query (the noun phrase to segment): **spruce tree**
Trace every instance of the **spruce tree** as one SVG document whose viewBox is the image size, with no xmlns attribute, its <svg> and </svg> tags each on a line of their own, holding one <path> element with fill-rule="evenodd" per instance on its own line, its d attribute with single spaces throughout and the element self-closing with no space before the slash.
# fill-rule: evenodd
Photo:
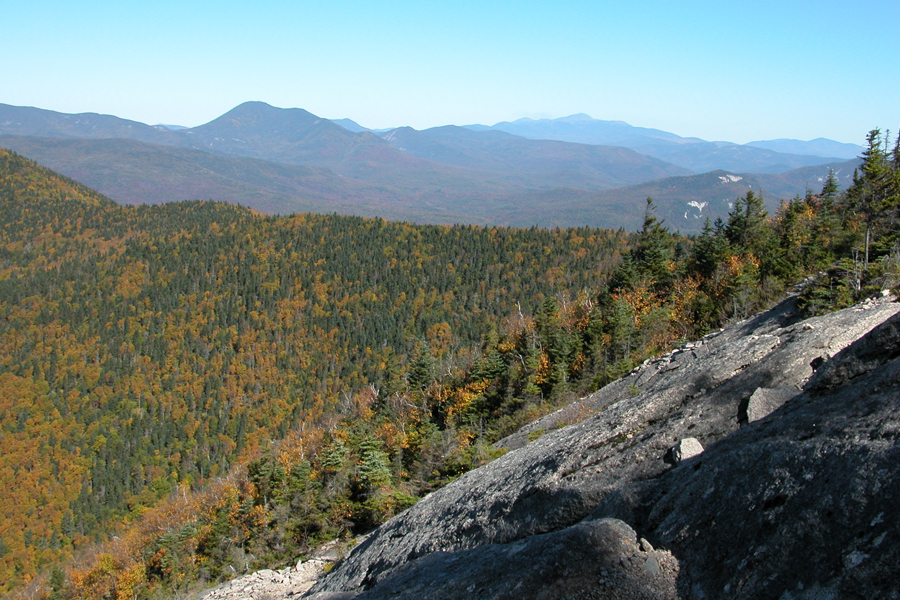
<svg viewBox="0 0 900 600">
<path fill-rule="evenodd" d="M 896 204 L 897 189 L 895 171 L 892 167 L 895 157 L 889 155 L 886 149 L 887 140 L 883 138 L 880 129 L 875 128 L 867 136 L 867 148 L 862 154 L 862 164 L 854 173 L 854 180 L 846 195 L 846 208 L 861 219 L 865 227 L 863 244 L 864 254 L 864 269 L 868 268 L 873 237 L 886 216 L 885 209 Z"/>
<path fill-rule="evenodd" d="M 656 206 L 652 198 L 647 197 L 646 205 L 642 228 L 635 248 L 632 252 L 632 262 L 643 277 L 650 280 L 652 289 L 658 291 L 666 287 L 670 284 L 673 256 L 673 245 L 672 236 L 667 227 L 655 216 Z"/>
<path fill-rule="evenodd" d="M 733 209 L 729 214 L 729 218 L 725 228 L 726 237 L 733 247 L 736 253 L 752 253 L 758 257 L 762 255 L 769 246 L 771 232 L 767 225 L 767 219 L 768 215 L 761 196 L 749 189 L 745 197 L 737 199 Z"/>
<path fill-rule="evenodd" d="M 825 183 L 820 193 L 820 198 L 824 204 L 833 204 L 835 198 L 837 197 L 839 189 L 839 184 L 836 176 L 833 170 L 829 168 L 829 172 Z"/>
<path fill-rule="evenodd" d="M 721 218 L 717 218 L 715 225 L 711 224 L 708 218 L 704 222 L 703 228 L 694 245 L 690 260 L 690 270 L 706 279 L 711 278 L 727 255 L 728 245 L 724 232 L 724 224 Z"/>
</svg>

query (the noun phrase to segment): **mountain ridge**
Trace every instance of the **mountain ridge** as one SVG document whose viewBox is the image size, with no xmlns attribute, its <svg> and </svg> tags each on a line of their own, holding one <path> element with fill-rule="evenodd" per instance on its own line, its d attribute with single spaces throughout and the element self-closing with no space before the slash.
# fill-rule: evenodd
<svg viewBox="0 0 900 600">
<path fill-rule="evenodd" d="M 771 211 L 780 199 L 802 194 L 826 176 L 828 167 L 847 170 L 844 163 L 828 163 L 788 170 L 789 161 L 806 160 L 750 146 L 710 143 L 617 122 L 601 122 L 582 114 L 555 120 L 512 122 L 571 127 L 601 126 L 623 136 L 667 145 L 672 156 L 694 151 L 694 162 L 725 162 L 733 167 L 742 164 L 740 155 L 767 156 L 769 170 L 784 170 L 777 174 L 727 168 L 718 176 L 741 177 L 745 185 L 720 185 L 715 178 L 691 175 L 692 170 L 625 147 L 531 139 L 495 129 L 447 126 L 418 131 L 407 126 L 376 134 L 363 128 L 356 132 L 302 109 L 280 109 L 255 100 L 240 105 L 208 123 L 190 129 L 149 126 L 107 115 L 67 115 L 39 109 L 0 105 L 0 134 L 9 146 L 126 204 L 211 197 L 242 204 L 267 213 L 330 212 L 443 224 L 460 223 L 550 227 L 589 226 L 638 228 L 644 197 L 658 196 L 662 216 L 683 232 L 697 232 L 702 226 L 702 205 L 719 205 L 712 217 L 727 215 L 727 206 L 751 184 L 764 191 Z M 112 139 L 133 140 L 114 153 Z M 46 139 L 22 135 L 31 130 Z"/>
<path fill-rule="evenodd" d="M 698 172 L 722 169 L 731 171 L 775 173 L 805 166 L 811 166 L 856 157 L 863 147 L 827 140 L 824 144 L 815 139 L 811 142 L 792 141 L 791 147 L 800 152 L 783 152 L 788 146 L 781 140 L 740 145 L 729 142 L 711 142 L 692 137 L 685 137 L 655 129 L 632 126 L 622 121 L 607 121 L 592 119 L 587 115 L 581 114 L 557 119 L 521 119 L 511 122 L 501 122 L 492 126 L 476 125 L 466 126 L 480 130 L 500 130 L 534 139 L 549 139 L 594 144 L 621 145 Z M 832 156 L 822 153 L 824 148 L 840 149 L 840 154 Z"/>
<path fill-rule="evenodd" d="M 511 171 L 528 187 L 574 187 L 584 189 L 607 189 L 673 175 L 689 175 L 690 171 L 639 154 L 621 147 L 578 144 L 548 140 L 530 140 L 499 131 L 478 132 L 455 126 L 443 126 L 420 131 L 409 128 L 398 128 L 381 135 L 384 139 L 414 156 L 454 166 L 492 170 L 507 174 Z M 533 175 L 550 176 L 550 181 L 533 179 Z"/>
<path fill-rule="evenodd" d="M 837 157 L 849 159 L 858 157 L 865 148 L 856 144 L 843 143 L 821 137 L 807 141 L 783 138 L 772 140 L 755 141 L 746 143 L 745 145 L 772 150 L 784 153 L 805 154 L 827 157 Z"/>
<path fill-rule="evenodd" d="M 820 189 L 830 169 L 834 169 L 843 188 L 850 182 L 856 161 L 803 168 L 780 175 L 737 174 L 724 171 L 673 177 L 605 190 L 587 190 L 570 187 L 531 189 L 521 186 L 504 190 L 495 182 L 493 191 L 477 191 L 475 181 L 455 193 L 445 188 L 426 196 L 413 189 L 371 183 L 335 174 L 327 169 L 275 163 L 252 158 L 217 155 L 194 149 L 158 146 L 132 140 L 89 140 L 69 138 L 40 138 L 0 135 L 0 145 L 30 157 L 125 204 L 156 204 L 167 201 L 212 198 L 245 205 L 268 214 L 287 214 L 295 212 L 339 213 L 423 223 L 558 227 L 597 226 L 638 230 L 647 196 L 657 200 L 659 215 L 673 228 L 686 233 L 699 232 L 705 218 L 726 217 L 735 199 L 750 190 L 761 192 L 770 213 L 777 209 L 780 199 Z"/>
</svg>

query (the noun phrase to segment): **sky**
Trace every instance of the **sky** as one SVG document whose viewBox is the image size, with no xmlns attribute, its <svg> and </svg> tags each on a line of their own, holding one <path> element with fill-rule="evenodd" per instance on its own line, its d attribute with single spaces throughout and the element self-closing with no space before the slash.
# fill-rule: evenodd
<svg viewBox="0 0 900 600">
<path fill-rule="evenodd" d="M 325 118 L 349 118 L 368 128 L 487 124 L 524 118 L 556 118 L 578 113 L 689 136 L 740 143 L 777 138 L 812 139 L 820 137 L 861 144 L 873 127 L 895 131 L 900 127 L 900 65 L 893 36 L 900 22 L 900 3 L 895 0 L 710 2 L 635 1 L 475 2 L 467 1 L 271 1 L 241 2 L 197 0 L 159 1 L 0 0 L 0 103 L 75 113 L 96 111 L 142 122 L 196 126 L 210 121 L 243 102 L 257 99 L 282 108 L 299 107 Z"/>
</svg>

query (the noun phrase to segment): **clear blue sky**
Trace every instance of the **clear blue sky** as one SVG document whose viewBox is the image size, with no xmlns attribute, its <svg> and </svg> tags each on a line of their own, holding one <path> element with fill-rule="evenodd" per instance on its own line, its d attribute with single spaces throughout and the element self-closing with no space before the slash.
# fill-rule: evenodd
<svg viewBox="0 0 900 600">
<path fill-rule="evenodd" d="M 805 139 L 820 137 L 863 144 L 866 131 L 877 126 L 894 131 L 900 126 L 900 65 L 895 38 L 900 19 L 898 0 L 710 2 L 601 2 L 339 1 L 156 1 L 0 0 L 0 102 L 68 112 L 100 112 L 144 122 L 195 126 L 211 120 L 244 101 L 259 100 L 281 107 L 300 107 L 327 118 L 348 117 L 372 129 L 408 125 L 418 129 L 447 124 L 487 124 L 524 117 L 559 117 L 577 113 L 709 139 L 739 142 L 783 137 Z"/>
</svg>

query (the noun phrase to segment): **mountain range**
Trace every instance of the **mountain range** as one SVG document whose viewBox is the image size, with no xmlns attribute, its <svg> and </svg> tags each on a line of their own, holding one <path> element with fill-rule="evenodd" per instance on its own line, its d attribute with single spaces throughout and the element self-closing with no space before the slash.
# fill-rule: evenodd
<svg viewBox="0 0 900 600">
<path fill-rule="evenodd" d="M 71 115 L 41 109 L 0 104 L 0 145 L 33 159 L 126 204 L 209 198 L 241 204 L 265 213 L 328 212 L 441 224 L 459 223 L 549 227 L 594 226 L 632 229 L 639 226 L 646 196 L 653 195 L 671 226 L 686 232 L 698 231 L 704 216 L 725 216 L 733 199 L 751 189 L 762 191 L 771 211 L 780 200 L 818 187 L 832 168 L 846 184 L 856 162 L 841 160 L 860 147 L 823 140 L 808 142 L 778 140 L 741 145 L 680 137 L 675 134 L 577 115 L 558 120 L 524 120 L 487 126 L 443 126 L 420 131 L 407 127 L 372 132 L 348 119 L 330 121 L 298 108 L 280 109 L 261 102 L 248 102 L 199 127 L 154 126 L 94 113 Z M 780 152 L 776 149 L 789 149 L 808 154 Z M 833 151 L 832 157 L 812 154 Z"/>
<path fill-rule="evenodd" d="M 624 146 L 698 172 L 721 169 L 742 172 L 776 173 L 796 168 L 855 158 L 864 149 L 854 144 L 844 144 L 821 138 L 807 142 L 784 139 L 753 142 L 743 145 L 726 142 L 711 142 L 692 137 L 687 138 L 659 130 L 632 126 L 624 122 L 596 120 L 583 113 L 557 119 L 522 119 L 512 122 L 500 122 L 491 127 L 480 125 L 469 125 L 472 130 L 498 130 L 533 139 L 549 139 L 579 143 Z"/>
</svg>

